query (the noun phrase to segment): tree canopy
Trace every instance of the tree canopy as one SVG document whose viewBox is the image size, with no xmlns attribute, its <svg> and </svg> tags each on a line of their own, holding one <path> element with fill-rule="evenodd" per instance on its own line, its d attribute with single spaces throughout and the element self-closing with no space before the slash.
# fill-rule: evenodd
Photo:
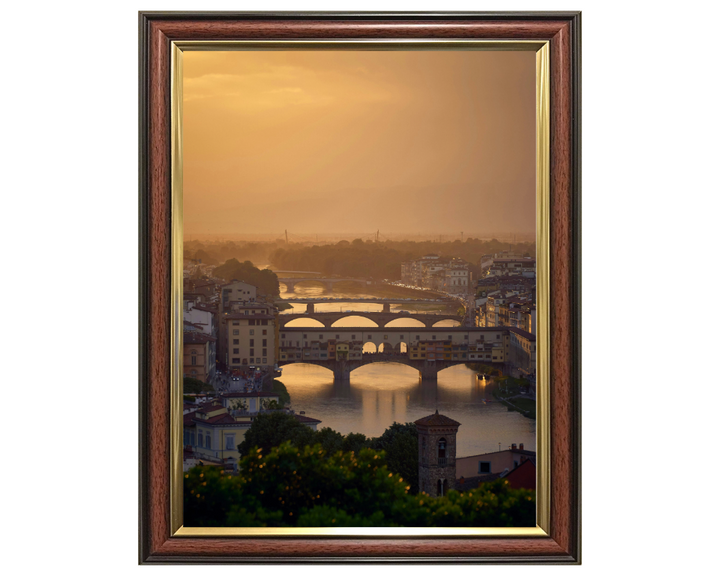
<svg viewBox="0 0 720 576">
<path fill-rule="evenodd" d="M 508 250 L 535 255 L 535 243 L 526 243 L 512 244 L 496 240 L 484 241 L 474 238 L 469 238 L 464 242 L 429 242 L 399 241 L 365 242 L 361 239 L 356 239 L 350 242 L 344 240 L 333 244 L 306 246 L 293 244 L 277 247 L 270 255 L 270 262 L 279 269 L 292 270 L 311 270 L 330 275 L 397 280 L 401 278 L 401 262 L 419 258 L 429 253 L 438 253 L 444 256 L 461 258 L 470 264 L 470 270 L 476 278 L 480 276 L 480 260 L 483 255 Z"/>
<path fill-rule="evenodd" d="M 411 493 L 416 493 L 419 487 L 418 470 L 418 437 L 415 423 L 408 423 L 402 424 L 395 422 L 379 437 L 371 440 L 370 447 L 376 450 L 383 450 L 386 455 L 386 462 L 389 469 L 405 478 L 411 486 Z"/>
<path fill-rule="evenodd" d="M 370 439 L 359 433 L 351 433 L 345 436 L 327 427 L 315 431 L 297 421 L 293 416 L 282 412 L 269 413 L 256 416 L 238 449 L 241 455 L 245 455 L 260 447 L 265 453 L 286 441 L 292 442 L 294 446 L 301 447 L 317 444 L 321 445 L 326 454 L 330 455 L 340 452 L 357 452 L 364 448 L 384 451 L 386 455 L 386 463 L 390 471 L 404 477 L 410 484 L 412 493 L 416 493 L 419 485 L 418 476 L 418 448 L 417 431 L 414 423 L 394 423 L 379 437 Z"/>
<path fill-rule="evenodd" d="M 320 444 L 300 448 L 287 441 L 267 452 L 259 448 L 251 452 L 240 461 L 241 475 L 231 476 L 217 467 L 197 466 L 184 475 L 184 522 L 186 526 L 203 527 L 213 526 L 274 527 L 360 527 L 364 526 L 415 527 L 449 526 L 458 527 L 526 527 L 535 525 L 535 490 L 511 489 L 508 482 L 502 479 L 465 492 L 449 491 L 446 497 L 431 498 L 426 494 L 411 494 L 408 481 L 387 468 L 384 452 L 365 448 L 357 452 L 337 452 L 329 456 Z"/>
<path fill-rule="evenodd" d="M 205 383 L 198 379 L 190 377 L 183 377 L 183 394 L 200 394 L 214 391 L 212 385 Z"/>
<path fill-rule="evenodd" d="M 245 282 L 256 287 L 259 295 L 262 295 L 275 297 L 279 296 L 279 284 L 278 279 L 274 272 L 266 269 L 261 270 L 256 267 L 249 261 L 240 262 L 236 259 L 232 258 L 220 266 L 216 267 L 213 271 L 214 276 L 230 281 L 236 280 Z"/>
<path fill-rule="evenodd" d="M 292 416 L 283 412 L 272 412 L 270 413 L 262 413 L 255 417 L 250 427 L 245 433 L 243 442 L 238 445 L 238 450 L 241 455 L 246 455 L 259 448 L 268 454 L 272 448 L 286 441 L 291 441 L 296 447 L 303 447 L 312 443 L 316 432 L 307 426 L 301 423 Z"/>
</svg>

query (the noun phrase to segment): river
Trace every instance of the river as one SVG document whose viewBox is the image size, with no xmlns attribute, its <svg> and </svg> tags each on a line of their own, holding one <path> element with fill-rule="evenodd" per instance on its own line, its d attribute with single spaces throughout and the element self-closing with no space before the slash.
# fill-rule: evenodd
<svg viewBox="0 0 720 576">
<path fill-rule="evenodd" d="M 284 365 L 281 380 L 288 389 L 294 410 L 305 412 L 307 416 L 322 420 L 318 428 L 329 427 L 343 434 L 358 432 L 370 437 L 378 436 L 394 422 L 411 422 L 437 411 L 461 423 L 457 437 L 457 457 L 475 455 L 509 448 L 512 443 L 523 443 L 526 449 L 534 450 L 536 439 L 536 422 L 515 412 L 510 412 L 486 390 L 487 384 L 473 371 L 461 364 L 440 372 L 436 383 L 421 383 L 417 371 L 408 366 L 396 364 L 373 364 L 361 367 L 351 373 L 349 382 L 334 384 L 332 372 L 319 366 L 303 364 Z M 369 291 L 345 292 L 339 287 L 327 294 L 321 286 L 298 285 L 293 293 L 281 292 L 281 298 L 316 298 L 321 297 L 344 298 L 370 298 L 378 296 Z M 336 311 L 352 309 L 358 311 L 381 311 L 382 304 L 353 304 L 334 302 L 315 305 L 315 311 Z M 359 317 L 338 320 L 336 326 L 375 326 L 371 320 Z M 393 326 L 416 326 L 419 322 L 410 318 L 402 318 L 394 321 Z M 317 326 L 316 321 L 299 317 L 291 326 Z M 284 314 L 304 312 L 305 304 L 293 304 L 293 310 L 286 310 Z M 453 321 L 445 320 L 437 325 L 458 325 Z M 392 305 L 390 309 L 399 310 L 399 305 Z"/>
</svg>

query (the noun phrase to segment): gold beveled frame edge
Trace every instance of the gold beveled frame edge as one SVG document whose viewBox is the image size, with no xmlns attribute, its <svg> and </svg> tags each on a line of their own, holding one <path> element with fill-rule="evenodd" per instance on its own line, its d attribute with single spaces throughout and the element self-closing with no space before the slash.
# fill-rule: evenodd
<svg viewBox="0 0 720 576">
<path fill-rule="evenodd" d="M 393 537 L 413 536 L 434 537 L 456 536 L 501 537 L 548 537 L 550 525 L 550 393 L 549 283 L 550 259 L 550 58 L 549 41 L 527 40 L 454 40 L 450 39 L 394 40 L 390 39 L 334 40 L 312 40 L 174 41 L 170 42 L 171 154 L 171 320 L 170 461 L 170 529 L 172 537 L 227 537 L 231 536 L 264 537 L 284 536 Z M 431 49 L 519 50 L 536 52 L 536 177 L 537 321 L 539 328 L 536 337 L 537 393 L 537 526 L 533 528 L 194 528 L 182 526 L 183 481 L 182 458 L 182 353 L 183 185 L 182 133 L 183 91 L 182 51 L 187 50 L 265 50 L 294 48 L 312 50 L 337 49 L 339 44 L 348 49 L 411 49 L 416 50 Z"/>
</svg>

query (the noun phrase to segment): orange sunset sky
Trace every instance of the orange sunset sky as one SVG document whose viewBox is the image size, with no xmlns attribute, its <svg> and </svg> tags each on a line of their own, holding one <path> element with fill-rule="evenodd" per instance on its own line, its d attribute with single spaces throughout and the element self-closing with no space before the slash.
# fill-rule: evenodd
<svg viewBox="0 0 720 576">
<path fill-rule="evenodd" d="M 296 233 L 331 233 L 380 231 L 397 234 L 432 233 L 535 233 L 535 53 L 508 51 L 286 51 L 184 52 L 183 99 L 184 227 L 188 234 L 280 233 L 286 229 Z"/>
</svg>

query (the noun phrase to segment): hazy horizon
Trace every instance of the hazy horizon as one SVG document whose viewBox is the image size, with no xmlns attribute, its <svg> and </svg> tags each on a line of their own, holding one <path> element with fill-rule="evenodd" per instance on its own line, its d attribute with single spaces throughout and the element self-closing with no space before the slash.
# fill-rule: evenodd
<svg viewBox="0 0 720 576">
<path fill-rule="evenodd" d="M 386 235 L 454 235 L 467 237 L 535 234 L 535 56 L 533 52 L 429 51 L 289 51 L 196 52 L 184 52 L 184 224 L 187 235 L 284 234 L 285 228 L 297 235 L 336 234 L 338 230 L 380 231 Z"/>
</svg>

